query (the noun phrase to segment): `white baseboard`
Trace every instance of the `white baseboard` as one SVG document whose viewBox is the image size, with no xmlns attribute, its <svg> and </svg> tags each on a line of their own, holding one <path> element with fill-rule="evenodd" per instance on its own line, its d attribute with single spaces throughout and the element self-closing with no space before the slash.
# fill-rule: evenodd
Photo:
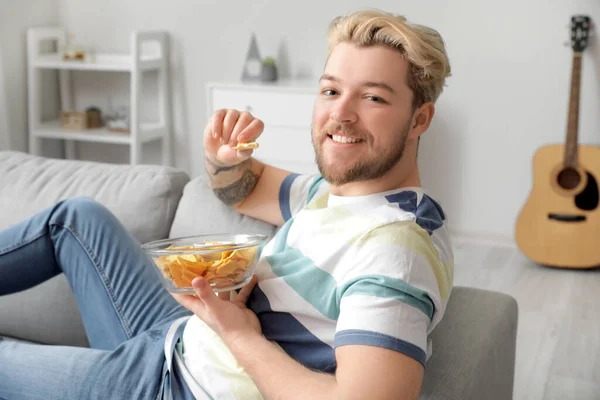
<svg viewBox="0 0 600 400">
<path fill-rule="evenodd" d="M 513 238 L 506 235 L 501 235 L 492 233 L 480 232 L 461 232 L 451 231 L 449 232 L 452 242 L 457 243 L 472 244 L 497 246 L 501 247 L 518 248 Z"/>
</svg>

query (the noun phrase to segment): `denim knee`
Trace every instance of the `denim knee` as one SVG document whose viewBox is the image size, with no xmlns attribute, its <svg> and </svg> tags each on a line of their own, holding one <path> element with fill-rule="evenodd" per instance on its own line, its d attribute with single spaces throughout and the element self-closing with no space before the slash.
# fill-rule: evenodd
<svg viewBox="0 0 600 400">
<path fill-rule="evenodd" d="M 110 210 L 109 210 L 102 204 L 93 198 L 86 196 L 78 196 L 76 197 L 66 199 L 58 203 L 55 210 L 55 216 L 62 215 L 58 219 L 66 220 L 75 216 L 89 220 L 90 219 L 98 219 L 113 220 L 115 217 Z"/>
<path fill-rule="evenodd" d="M 78 196 L 63 200 L 61 203 L 62 206 L 75 211 L 86 213 L 91 213 L 104 212 L 108 211 L 105 206 L 96 200 L 88 196 Z"/>
</svg>

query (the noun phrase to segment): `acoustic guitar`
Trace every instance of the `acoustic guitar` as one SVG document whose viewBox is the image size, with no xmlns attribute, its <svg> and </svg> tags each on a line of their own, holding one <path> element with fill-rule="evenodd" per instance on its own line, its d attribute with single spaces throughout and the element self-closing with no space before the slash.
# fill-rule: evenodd
<svg viewBox="0 0 600 400">
<path fill-rule="evenodd" d="M 570 93 L 566 139 L 566 144 L 553 144 L 538 148 L 533 159 L 533 185 L 526 202 L 521 210 L 516 222 L 516 243 L 522 253 L 536 263 L 550 267 L 571 268 L 589 268 L 600 266 L 600 217 L 598 180 L 600 176 L 600 148 L 596 146 L 578 144 L 578 125 L 581 81 L 582 57 L 587 46 L 592 22 L 588 16 L 572 16 L 571 21 L 571 45 L 573 52 Z"/>
</svg>

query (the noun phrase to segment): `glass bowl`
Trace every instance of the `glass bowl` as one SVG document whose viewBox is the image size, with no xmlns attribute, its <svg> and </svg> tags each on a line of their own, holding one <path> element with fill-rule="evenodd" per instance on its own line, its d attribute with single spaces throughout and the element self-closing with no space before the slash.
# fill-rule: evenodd
<svg viewBox="0 0 600 400">
<path fill-rule="evenodd" d="M 169 292 L 189 294 L 195 293 L 191 283 L 194 278 L 201 277 L 207 280 L 215 292 L 235 290 L 249 283 L 254 273 L 262 249 L 268 238 L 265 234 L 215 234 L 213 235 L 202 235 L 160 240 L 143 244 L 141 248 L 153 261 L 162 284 Z"/>
</svg>

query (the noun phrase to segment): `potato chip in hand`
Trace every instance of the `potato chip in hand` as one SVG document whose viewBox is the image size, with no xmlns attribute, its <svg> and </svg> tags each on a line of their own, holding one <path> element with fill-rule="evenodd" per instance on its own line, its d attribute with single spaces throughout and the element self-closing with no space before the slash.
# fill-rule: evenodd
<svg viewBox="0 0 600 400">
<path fill-rule="evenodd" d="M 233 148 L 237 150 L 242 150 L 255 149 L 259 147 L 259 144 L 256 142 L 240 142 Z"/>
</svg>

